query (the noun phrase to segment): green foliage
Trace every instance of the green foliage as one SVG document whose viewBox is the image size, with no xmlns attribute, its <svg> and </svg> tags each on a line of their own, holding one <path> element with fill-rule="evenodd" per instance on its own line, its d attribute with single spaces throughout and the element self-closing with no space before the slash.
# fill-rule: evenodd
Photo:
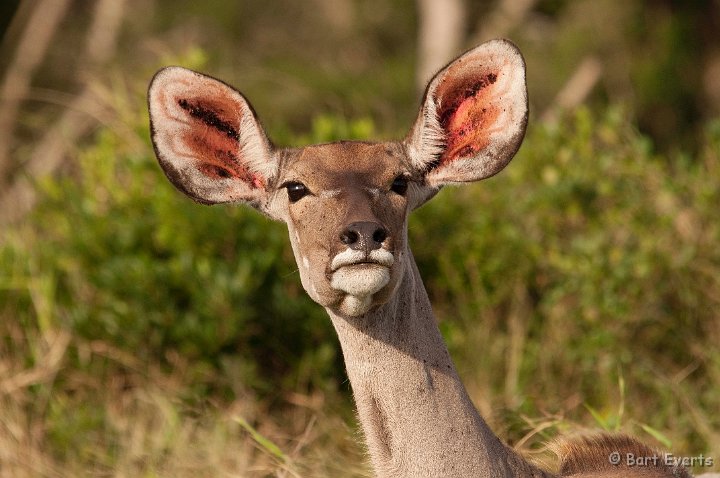
<svg viewBox="0 0 720 478">
<path fill-rule="evenodd" d="M 292 146 L 301 146 L 349 139 L 364 140 L 371 140 L 376 138 L 375 128 L 372 120 L 366 117 L 353 120 L 349 120 L 345 118 L 327 114 L 321 114 L 311 120 L 311 131 L 307 134 L 302 134 L 298 135 L 284 129 L 279 129 L 273 133 L 273 140 L 281 144 L 286 144 Z"/>
<path fill-rule="evenodd" d="M 697 158 L 658 159 L 617 108 L 599 117 L 584 110 L 556 125 L 533 127 L 520 153 L 504 173 L 481 184 L 445 190 L 412 216 L 409 238 L 453 354 L 472 390 L 483 389 L 482 398 L 532 417 L 548 413 L 611 429 L 631 427 L 694 451 L 709 448 L 712 435 L 693 433 L 703 419 L 709 430 L 720 427 L 713 410 L 720 408 L 717 378 L 720 374 L 718 299 L 720 295 L 720 225 L 717 220 L 720 127 L 714 122 L 707 126 L 706 149 Z M 116 129 L 105 129 L 80 153 L 74 174 L 39 185 L 43 198 L 31 221 L 9 232 L 1 248 L 0 312 L 8 338 L 21 329 L 28 338 L 62 328 L 74 337 L 68 368 L 113 376 L 113 365 L 87 356 L 100 343 L 143 364 L 161 364 L 168 370 L 183 364 L 184 399 L 227 401 L 249 392 L 273 399 L 304 390 L 334 390 L 344 378 L 337 342 L 326 315 L 302 290 L 283 226 L 246 207 L 196 205 L 169 186 L 152 156 L 145 127 L 132 127 L 143 140 L 141 148 L 131 148 Z M 106 412 L 55 390 L 48 411 L 48 437 L 58 449 L 81 450 L 110 432 Z M 374 135 L 373 122 L 318 117 L 308 137 L 285 138 L 292 143 L 328 141 L 347 135 L 361 139 Z M 20 353 L 29 367 L 44 360 L 41 351 L 7 338 L 3 353 Z M 507 418 L 508 434 L 515 438 L 527 429 Z M 61 378 L 56 388 L 75 390 Z M 34 393 L 50 397 L 40 386 Z"/>
<path fill-rule="evenodd" d="M 108 128 L 99 132 L 94 142 L 78 155 L 77 175 L 42 183 L 44 199 L 32 218 L 32 226 L 23 239 L 6 245 L 3 251 L 14 277 L 35 277 L 52 290 L 56 308 L 52 319 L 38 312 L 39 322 L 58 321 L 83 339 L 108 342 L 145 360 L 165 362 L 176 353 L 194 364 L 190 371 L 198 394 L 203 395 L 218 387 L 232 393 L 233 382 L 261 391 L 287 390 L 309 387 L 332 388 L 344 373 L 333 333 L 323 309 L 313 304 L 302 290 L 284 225 L 272 221 L 248 207 L 210 207 L 194 204 L 168 184 L 152 154 L 147 127 L 138 131 L 146 146 L 140 155 L 123 145 L 123 138 Z M 296 143 L 325 142 L 343 138 L 366 139 L 373 134 L 373 124 L 368 118 L 351 121 L 322 115 L 314 121 L 308 137 L 293 138 Z M 18 319 L 31 324 L 34 311 L 27 301 L 18 312 Z M 216 371 L 222 371 L 228 380 L 218 384 Z"/>
<path fill-rule="evenodd" d="M 322 311 L 312 305 L 300 288 L 284 228 L 248 208 L 205 207 L 191 203 L 168 184 L 147 147 L 142 156 L 129 155 L 113 132 L 106 130 L 79 156 L 78 177 L 44 183 L 46 198 L 33 219 L 33 241 L 18 250 L 6 251 L 18 269 L 23 262 L 38 269 L 26 273 L 56 278 L 56 320 L 88 340 L 106 341 L 143 359 L 167 361 L 167 353 L 177 353 L 196 364 L 197 386 L 203 386 L 205 368 L 221 369 L 225 364 L 241 370 L 243 381 L 257 387 L 276 387 L 275 381 L 304 363 L 312 363 L 317 373 L 306 373 L 304 379 L 311 381 L 332 376 L 333 354 L 327 351 L 332 344 L 329 325 Z M 21 310 L 20 317 L 33 311 Z"/>
<path fill-rule="evenodd" d="M 620 109 L 612 109 L 599 118 L 584 109 L 557 126 L 534 128 L 517 157 L 503 174 L 480 185 L 442 192 L 433 203 L 421 209 L 411 223 L 410 240 L 441 318 L 449 323 L 444 328 L 462 367 L 486 389 L 504 390 L 507 406 L 519 406 L 533 416 L 541 410 L 568 413 L 567 405 L 557 401 L 571 396 L 574 405 L 587 404 L 599 414 L 616 412 L 618 398 L 627 401 L 627 415 L 660 429 L 674 424 L 685 430 L 693 429 L 693 418 L 684 410 L 683 393 L 690 391 L 693 403 L 702 410 L 717 410 L 720 405 L 717 383 L 719 354 L 712 341 L 720 338 L 718 311 L 720 292 L 720 227 L 715 206 L 720 203 L 717 124 L 709 126 L 706 151 L 695 160 L 653 158 L 647 141 L 634 132 Z M 511 357 L 518 352 L 522 358 L 514 370 Z M 706 416 L 716 429 L 719 424 L 714 414 Z M 581 407 L 576 416 L 588 415 Z"/>
</svg>

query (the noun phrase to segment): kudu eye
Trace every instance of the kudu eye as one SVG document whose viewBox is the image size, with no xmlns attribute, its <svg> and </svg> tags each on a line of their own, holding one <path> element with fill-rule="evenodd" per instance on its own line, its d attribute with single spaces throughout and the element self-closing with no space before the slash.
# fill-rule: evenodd
<svg viewBox="0 0 720 478">
<path fill-rule="evenodd" d="M 284 185 L 287 190 L 289 200 L 293 203 L 299 200 L 309 193 L 307 187 L 303 184 L 299 182 L 290 182 Z"/>
<path fill-rule="evenodd" d="M 402 196 L 406 194 L 408 186 L 408 180 L 406 176 L 400 175 L 394 180 L 391 186 L 391 190 L 396 193 Z"/>
</svg>

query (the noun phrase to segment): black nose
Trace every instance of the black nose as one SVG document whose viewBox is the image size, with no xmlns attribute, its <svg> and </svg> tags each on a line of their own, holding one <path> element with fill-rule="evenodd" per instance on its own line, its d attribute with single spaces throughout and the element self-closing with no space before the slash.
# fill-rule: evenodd
<svg viewBox="0 0 720 478">
<path fill-rule="evenodd" d="M 368 254 L 373 250 L 378 249 L 382 246 L 382 242 L 388 237 L 388 232 L 381 224 L 374 222 L 354 222 L 347 226 L 345 230 L 340 235 L 340 241 L 352 249 L 364 251 Z"/>
</svg>

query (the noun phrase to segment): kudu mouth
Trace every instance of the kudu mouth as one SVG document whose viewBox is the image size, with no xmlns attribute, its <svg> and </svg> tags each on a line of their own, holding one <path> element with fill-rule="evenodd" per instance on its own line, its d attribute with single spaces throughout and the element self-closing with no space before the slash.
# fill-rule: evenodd
<svg viewBox="0 0 720 478">
<path fill-rule="evenodd" d="M 335 272 L 342 267 L 367 264 L 368 265 L 377 265 L 391 268 L 395 261 L 393 254 L 385 249 L 377 249 L 373 250 L 368 253 L 362 250 L 347 249 L 336 255 L 333 259 L 330 266 L 330 271 Z"/>
<path fill-rule="evenodd" d="M 391 275 L 391 268 L 395 262 L 394 254 L 384 249 L 376 249 L 369 252 L 361 250 L 347 249 L 334 257 L 331 263 L 329 276 L 331 288 L 344 294 L 342 302 L 342 310 L 349 315 L 356 316 L 367 312 L 373 304 L 373 297 L 390 283 Z"/>
</svg>

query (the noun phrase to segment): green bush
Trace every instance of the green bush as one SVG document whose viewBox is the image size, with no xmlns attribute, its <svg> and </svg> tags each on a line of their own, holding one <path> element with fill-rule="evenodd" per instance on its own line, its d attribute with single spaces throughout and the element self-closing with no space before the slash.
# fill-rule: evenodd
<svg viewBox="0 0 720 478">
<path fill-rule="evenodd" d="M 688 450 L 704 450 L 712 437 L 694 432 L 704 418 L 710 430 L 720 427 L 715 410 L 720 409 L 720 321 L 718 317 L 720 290 L 720 225 L 717 219 L 720 136 L 718 124 L 708 125 L 706 151 L 695 158 L 658 158 L 617 108 L 597 117 L 584 110 L 554 126 L 533 125 L 518 156 L 500 176 L 476 185 L 447 189 L 413 215 L 410 225 L 410 241 L 452 352 L 477 399 L 533 416 L 547 413 L 610 428 L 621 426 L 628 415 L 647 429 L 664 430 Z M 104 342 L 147 363 L 175 364 L 178 356 L 188 363 L 189 396 L 229 398 L 248 389 L 271 397 L 302 389 L 334 389 L 345 379 L 337 341 L 324 311 L 304 295 L 282 223 L 274 223 L 249 208 L 195 205 L 171 187 L 156 164 L 144 128 L 137 128 L 143 147 L 129 147 L 116 130 L 103 129 L 89 147 L 83 147 L 73 174 L 41 184 L 42 202 L 26 225 L 9 231 L 0 251 L 4 284 L 0 311 L 6 324 L 29 328 L 62 327 L 83 340 Z M 289 142 L 328 141 L 346 134 L 360 138 L 373 135 L 372 121 L 348 122 L 323 116 L 306 138 L 284 138 Z M 37 286 L 45 290 L 45 309 L 32 295 Z M 78 348 L 72 367 L 87 367 Z"/>
<path fill-rule="evenodd" d="M 411 225 L 411 241 L 450 342 L 466 374 L 487 389 L 504 393 L 507 406 L 527 411 L 531 417 L 549 411 L 584 421 L 590 407 L 601 426 L 619 427 L 624 411 L 640 425 L 689 431 L 683 438 L 694 441 L 695 451 L 703 447 L 696 432 L 699 420 L 716 429 L 720 426 L 715 410 L 720 409 L 720 353 L 715 345 L 720 337 L 720 247 L 720 222 L 718 217 L 720 165 L 718 124 L 708 125 L 706 151 L 697 158 L 653 158 L 650 144 L 637 133 L 617 108 L 598 117 L 583 109 L 559 125 L 533 128 L 517 157 L 501 175 L 482 184 L 445 191 L 434 202 L 418 211 Z"/>
<path fill-rule="evenodd" d="M 207 374 L 208 369 L 225 372 L 231 379 L 261 391 L 274 389 L 285 379 L 284 391 L 309 385 L 328 387 L 327 380 L 341 377 L 343 371 L 329 320 L 323 310 L 312 303 L 302 290 L 284 225 L 269 220 L 249 207 L 207 207 L 193 203 L 167 183 L 153 156 L 146 128 L 140 131 L 146 145 L 141 154 L 133 154 L 110 128 L 100 132 L 94 142 L 79 154 L 76 175 L 42 183 L 43 199 L 23 237 L 4 246 L 4 264 L 12 263 L 15 275 L 53 277 L 56 314 L 53 318 L 82 338 L 107 342 L 146 361 L 168 362 L 168 357 L 177 353 L 192 364 L 197 387 L 214 387 L 217 374 Z M 338 131 L 356 136 L 372 131 L 367 121 L 332 123 L 322 118 L 315 122 L 310 140 L 327 141 L 338 135 Z M 17 311 L 19 320 L 33 322 L 31 304 L 26 301 Z"/>
</svg>

